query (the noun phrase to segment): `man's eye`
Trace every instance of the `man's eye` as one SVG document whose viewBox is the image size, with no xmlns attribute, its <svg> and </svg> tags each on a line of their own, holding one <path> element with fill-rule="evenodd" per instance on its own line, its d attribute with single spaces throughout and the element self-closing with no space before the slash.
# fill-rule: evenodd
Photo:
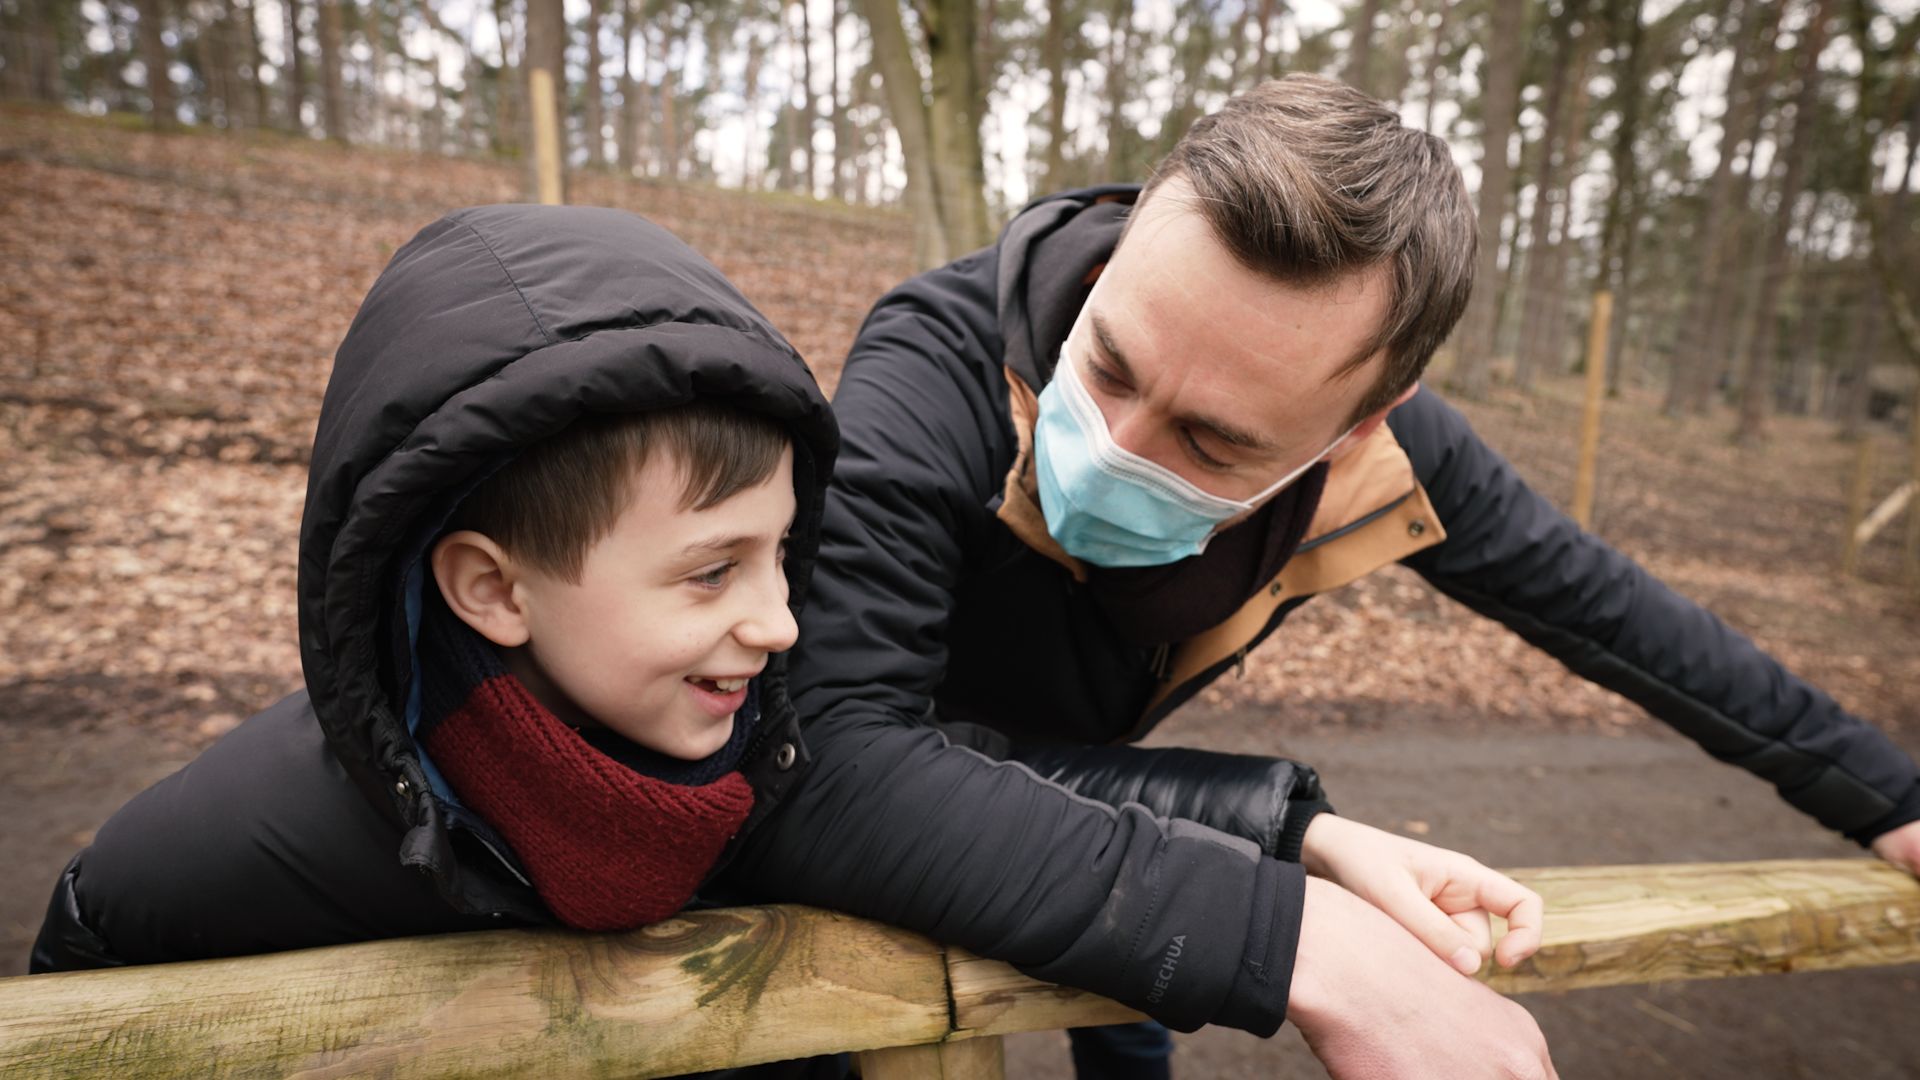
<svg viewBox="0 0 1920 1080">
<path fill-rule="evenodd" d="M 1232 467 L 1229 463 L 1221 461 L 1206 452 L 1201 446 L 1190 429 L 1182 428 L 1180 432 L 1181 439 L 1196 462 L 1205 468 L 1216 470 L 1226 470 Z"/>
<path fill-rule="evenodd" d="M 1089 361 L 1086 366 L 1094 382 L 1104 389 L 1111 389 L 1116 390 L 1125 388 L 1125 384 L 1119 377 L 1097 364 Z"/>
<path fill-rule="evenodd" d="M 709 588 L 719 588 L 725 584 L 728 576 L 738 563 L 730 561 L 700 572 L 689 579 L 694 584 Z"/>
</svg>

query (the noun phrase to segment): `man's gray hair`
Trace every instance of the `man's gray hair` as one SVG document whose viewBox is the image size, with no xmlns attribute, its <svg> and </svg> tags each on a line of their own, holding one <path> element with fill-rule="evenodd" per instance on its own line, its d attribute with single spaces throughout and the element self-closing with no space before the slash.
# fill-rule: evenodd
<svg viewBox="0 0 1920 1080">
<path fill-rule="evenodd" d="M 1403 125 L 1394 110 L 1356 89 L 1324 77 L 1294 73 L 1237 94 L 1218 111 L 1195 122 L 1149 179 L 1139 205 L 1170 177 L 1185 177 L 1197 197 L 1196 208 L 1235 258 L 1250 269 L 1286 283 L 1308 287 L 1328 284 L 1376 266 L 1388 266 L 1391 285 L 1388 314 L 1369 346 L 1339 369 L 1345 375 L 1384 349 L 1385 370 L 1357 407 L 1353 420 L 1385 407 L 1417 381 L 1464 311 L 1471 291 L 1478 243 L 1475 216 L 1461 176 L 1443 140 Z"/>
</svg>

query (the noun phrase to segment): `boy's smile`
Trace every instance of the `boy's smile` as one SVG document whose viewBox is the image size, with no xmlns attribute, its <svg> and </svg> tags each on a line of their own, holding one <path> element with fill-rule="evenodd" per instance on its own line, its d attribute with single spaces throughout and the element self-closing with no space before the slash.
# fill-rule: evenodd
<svg viewBox="0 0 1920 1080">
<path fill-rule="evenodd" d="M 763 670 L 770 654 L 791 648 L 797 636 L 783 563 L 785 537 L 796 511 L 790 449 L 767 480 L 702 510 L 684 506 L 679 462 L 668 452 L 653 454 L 635 477 L 630 501 L 610 532 L 589 549 L 577 584 L 499 555 L 499 570 L 475 584 L 477 592 L 494 594 L 492 615 L 470 624 L 503 648 L 507 665 L 539 701 L 568 723 L 602 725 L 651 750 L 690 761 L 721 750 L 732 734 L 734 714 L 746 703 L 748 682 Z"/>
</svg>

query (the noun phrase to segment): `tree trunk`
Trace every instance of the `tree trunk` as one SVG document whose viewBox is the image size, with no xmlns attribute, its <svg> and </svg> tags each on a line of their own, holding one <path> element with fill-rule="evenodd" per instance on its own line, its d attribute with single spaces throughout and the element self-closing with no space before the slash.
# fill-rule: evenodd
<svg viewBox="0 0 1920 1080">
<path fill-rule="evenodd" d="M 265 84 L 261 77 L 263 63 L 260 38 L 255 9 L 256 0 L 238 0 L 239 17 L 235 27 L 239 37 L 239 50 L 246 60 L 244 80 L 247 94 L 248 125 L 255 128 L 267 125 L 269 116 Z"/>
<path fill-rule="evenodd" d="M 603 57 L 600 39 L 605 0 L 590 0 L 585 29 L 587 56 L 587 64 L 582 92 L 586 162 L 589 167 L 599 167 L 606 164 L 602 75 Z"/>
<path fill-rule="evenodd" d="M 1816 0 L 1808 25 L 1801 30 L 1798 41 L 1800 81 L 1791 133 L 1783 149 L 1785 167 L 1778 203 L 1779 210 L 1768 230 L 1761 263 L 1764 275 L 1754 314 L 1756 322 L 1755 338 L 1748 356 L 1747 371 L 1735 441 L 1743 445 L 1764 439 L 1773 368 L 1775 308 L 1787 268 L 1788 231 L 1812 154 L 1813 135 L 1819 96 L 1819 54 L 1825 46 L 1834 0 Z"/>
<path fill-rule="evenodd" d="M 285 23 L 284 56 L 282 68 L 286 88 L 284 124 L 289 131 L 305 133 L 304 112 L 308 79 L 303 49 L 300 23 L 303 6 L 302 0 L 281 0 Z"/>
<path fill-rule="evenodd" d="M 853 198 L 849 175 L 851 140 L 850 124 L 842 88 L 842 51 L 839 45 L 839 31 L 841 26 L 842 0 L 830 0 L 831 10 L 829 29 L 829 67 L 830 85 L 829 104 L 831 109 L 833 146 L 831 161 L 832 169 L 832 196 L 844 202 L 851 202 Z"/>
<path fill-rule="evenodd" d="M 493 10 L 501 54 L 501 69 L 497 87 L 498 100 L 494 128 L 495 147 L 504 155 L 517 156 L 528 142 L 521 133 L 526 111 L 522 106 L 524 100 L 523 77 L 523 45 L 517 32 L 510 0 L 493 0 Z"/>
<path fill-rule="evenodd" d="M 889 116 L 900 141 L 907 175 L 904 195 L 915 222 L 915 256 L 918 266 L 931 267 L 945 263 L 958 251 L 949 247 L 940 191 L 941 172 L 932 165 L 934 138 L 920 77 L 911 52 L 897 0 L 855 0 L 869 25 L 874 64 L 880 73 Z"/>
<path fill-rule="evenodd" d="M 976 0 L 935 0 L 929 14 L 927 40 L 931 74 L 928 117 L 934 152 L 934 169 L 940 175 L 935 189 L 941 202 L 941 221 L 947 232 L 947 250 L 956 257 L 992 241 L 985 196 L 984 152 L 980 133 L 979 90 L 976 84 L 975 48 Z"/>
<path fill-rule="evenodd" d="M 677 181 L 680 177 L 680 147 L 678 121 L 676 114 L 676 91 L 675 74 L 671 61 L 671 51 L 675 35 L 671 29 L 663 29 L 661 40 L 662 74 L 659 88 L 661 175 Z"/>
<path fill-rule="evenodd" d="M 620 111 L 617 119 L 616 148 L 619 170 L 624 177 L 633 176 L 636 161 L 635 146 L 636 123 L 635 106 L 637 91 L 632 62 L 635 9 L 640 0 L 615 0 L 619 4 L 621 36 Z M 752 96 L 750 91 L 748 99 L 751 106 Z"/>
<path fill-rule="evenodd" d="M 1478 248 L 1477 285 L 1457 331 L 1452 385 L 1464 396 L 1475 399 L 1486 394 L 1488 366 L 1493 353 L 1500 299 L 1496 285 L 1500 272 L 1499 259 L 1509 182 L 1508 143 L 1518 111 L 1521 45 L 1526 11 L 1525 0 L 1493 0 L 1491 38 L 1479 72 L 1483 91 L 1483 126 L 1480 191 L 1478 197 Z"/>
<path fill-rule="evenodd" d="M 1600 284 L 1614 293 L 1612 321 L 1608 338 L 1607 370 L 1610 396 L 1617 396 L 1626 378 L 1622 363 L 1630 312 L 1632 259 L 1638 232 L 1635 214 L 1639 196 L 1636 147 L 1640 110 L 1645 90 L 1642 64 L 1643 38 L 1642 0 L 1610 0 L 1607 21 L 1617 42 L 1617 93 L 1620 99 L 1620 120 L 1612 148 L 1613 182 L 1608 198 L 1603 228 Z"/>
<path fill-rule="evenodd" d="M 528 77 L 526 98 L 531 116 L 534 99 L 530 91 L 532 74 L 537 70 L 549 71 L 553 84 L 553 115 L 548 119 L 558 132 L 561 161 L 561 203 L 566 202 L 567 112 L 568 89 L 564 62 L 568 31 L 562 0 L 528 0 L 524 68 Z M 528 190 L 537 190 L 538 147 L 537 138 L 533 144 L 535 153 L 529 155 Z"/>
<path fill-rule="evenodd" d="M 343 0 L 317 0 L 319 16 L 319 39 L 320 45 L 323 133 L 326 138 L 344 144 L 348 138 L 343 72 L 342 24 L 339 5 Z"/>
<path fill-rule="evenodd" d="M 369 63 L 371 76 L 368 85 L 369 119 L 373 141 L 380 145 L 389 145 L 391 113 L 386 92 L 385 76 L 389 67 L 384 22 L 380 8 L 381 0 L 367 0 L 361 29 L 369 49 Z"/>
<path fill-rule="evenodd" d="M 1569 151 L 1575 135 L 1568 90 L 1570 81 L 1577 84 L 1584 73 L 1585 35 L 1574 37 L 1582 15 L 1577 0 L 1567 0 L 1553 24 L 1553 55 L 1544 100 L 1545 128 L 1537 148 L 1538 156 L 1534 171 L 1534 196 L 1531 214 L 1519 346 L 1515 360 L 1515 383 L 1523 389 L 1531 389 L 1535 372 L 1546 360 L 1548 328 L 1551 321 L 1551 306 L 1559 297 L 1550 295 L 1553 269 L 1551 230 L 1556 209 L 1566 196 L 1566 182 L 1562 178 L 1562 164 L 1571 165 L 1570 155 L 1562 150 L 1565 142 Z"/>
<path fill-rule="evenodd" d="M 1375 32 L 1374 24 L 1379 12 L 1380 0 L 1361 0 L 1354 16 L 1348 61 L 1343 73 L 1343 80 L 1353 87 L 1372 93 L 1370 73 Z"/>
<path fill-rule="evenodd" d="M 811 199 L 816 193 L 817 172 L 814 151 L 814 135 L 818 117 L 818 103 L 813 91 L 810 5 L 807 0 L 796 0 L 801 14 L 800 42 L 802 66 L 800 105 L 803 117 L 800 134 L 804 177 L 801 187 L 802 193 Z"/>
<path fill-rule="evenodd" d="M 1108 16 L 1109 37 L 1107 45 L 1105 69 L 1107 95 L 1106 134 L 1107 155 L 1106 178 L 1109 183 L 1119 183 L 1131 178 L 1133 173 L 1132 157 L 1133 131 L 1124 113 L 1130 90 L 1128 74 L 1133 30 L 1133 0 L 1113 0 Z"/>
<path fill-rule="evenodd" d="M 1590 46 L 1575 50 L 1578 56 L 1559 156 L 1557 184 L 1552 205 L 1554 214 L 1553 241 L 1547 252 L 1549 272 L 1540 358 L 1553 375 L 1565 371 L 1568 311 L 1566 286 L 1569 266 L 1579 247 L 1572 237 L 1573 213 L 1570 184 L 1573 176 L 1577 174 L 1589 125 L 1588 116 L 1591 97 L 1586 68 L 1594 52 Z"/>
<path fill-rule="evenodd" d="M 1431 133 L 1433 129 L 1433 119 L 1439 91 L 1439 73 L 1443 70 L 1441 62 L 1442 50 L 1453 0 L 1437 0 L 1438 19 L 1432 29 L 1425 69 L 1426 91 L 1422 129 Z"/>
<path fill-rule="evenodd" d="M 1046 72 L 1049 95 L 1047 118 L 1047 142 L 1045 164 L 1045 189 L 1056 192 L 1066 186 L 1065 167 L 1065 151 L 1066 131 L 1065 119 L 1067 87 L 1065 65 L 1067 24 L 1066 0 L 1047 0 L 1047 25 L 1042 45 L 1043 66 Z"/>
<path fill-rule="evenodd" d="M 176 101 L 170 68 L 171 57 L 163 36 L 162 18 L 163 0 L 135 0 L 139 17 L 137 26 L 142 63 L 144 68 L 151 122 L 156 128 L 167 129 L 177 124 Z"/>
</svg>

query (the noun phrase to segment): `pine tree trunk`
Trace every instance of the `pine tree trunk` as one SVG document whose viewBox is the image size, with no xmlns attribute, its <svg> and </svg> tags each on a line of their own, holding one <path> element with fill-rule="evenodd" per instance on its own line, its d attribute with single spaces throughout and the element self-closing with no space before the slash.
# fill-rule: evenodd
<svg viewBox="0 0 1920 1080">
<path fill-rule="evenodd" d="M 562 0 L 528 0 L 524 68 L 528 78 L 526 83 L 530 117 L 532 110 L 531 80 L 533 71 L 542 70 L 549 72 L 553 82 L 554 114 L 550 119 L 558 131 L 561 160 L 561 202 L 567 201 L 566 162 L 568 155 L 567 110 L 565 103 L 569 100 L 565 66 L 565 53 L 568 31 Z M 534 152 L 528 156 L 530 190 L 537 190 L 538 149 L 537 140 L 532 144 Z"/>
<path fill-rule="evenodd" d="M 905 198 L 915 223 L 915 256 L 918 266 L 931 267 L 946 263 L 957 251 L 949 247 L 940 189 L 941 171 L 933 166 L 934 137 L 920 77 L 911 52 L 897 0 L 855 0 L 869 25 L 874 64 L 880 73 L 889 117 L 900 141 L 907 174 Z"/>
<path fill-rule="evenodd" d="M 1422 128 L 1431 133 L 1433 129 L 1433 119 L 1439 91 L 1439 74 L 1443 69 L 1441 62 L 1442 50 L 1453 0 L 1437 0 L 1438 18 L 1431 31 L 1428 54 L 1425 68 L 1426 92 Z"/>
<path fill-rule="evenodd" d="M 800 107 L 803 117 L 800 133 L 804 177 L 801 187 L 802 193 L 810 198 L 815 196 L 817 177 L 814 149 L 814 134 L 818 116 L 818 103 L 813 91 L 810 6 L 807 0 L 796 0 L 801 14 L 800 44 L 802 65 Z"/>
<path fill-rule="evenodd" d="M 303 6 L 302 0 L 281 0 L 285 23 L 283 78 L 287 87 L 285 124 L 288 131 L 305 133 L 304 111 L 308 81 L 304 56 L 300 23 Z"/>
<path fill-rule="evenodd" d="M 601 49 L 600 34 L 604 9 L 604 0 L 590 0 L 585 31 L 587 51 L 587 66 L 582 91 L 586 162 L 588 166 L 596 168 L 606 163 L 602 82 L 601 71 L 604 59 Z"/>
<path fill-rule="evenodd" d="M 676 94 L 675 73 L 671 64 L 671 53 L 674 37 L 672 30 L 664 30 L 661 36 L 661 50 L 662 72 L 659 86 L 661 175 L 672 180 L 680 180 L 680 152 L 678 120 L 676 114 Z"/>
<path fill-rule="evenodd" d="M 842 51 L 839 44 L 839 33 L 841 25 L 842 0 L 830 0 L 831 14 L 829 29 L 829 73 L 831 82 L 829 100 L 832 118 L 833 151 L 832 156 L 832 193 L 835 198 L 850 203 L 853 198 L 849 177 L 850 126 L 846 103 L 842 93 Z"/>
<path fill-rule="evenodd" d="M 1538 354 L 1542 363 L 1551 374 L 1558 375 L 1566 370 L 1564 361 L 1569 341 L 1567 291 L 1568 268 L 1576 245 L 1572 238 L 1571 180 L 1578 170 L 1588 128 L 1588 114 L 1591 97 L 1586 74 L 1592 48 L 1579 48 L 1568 113 L 1560 150 L 1557 188 L 1553 202 L 1554 219 L 1553 242 L 1548 251 L 1549 272 L 1541 346 Z"/>
<path fill-rule="evenodd" d="M 976 249 L 992 240 L 985 197 L 984 149 L 980 135 L 979 91 L 975 83 L 975 59 L 976 0 L 935 0 L 928 22 L 927 42 L 930 61 L 929 128 L 934 150 L 934 167 L 939 176 L 936 189 L 942 205 L 941 220 L 947 232 L 947 249 L 954 257 Z"/>
<path fill-rule="evenodd" d="M 1608 342 L 1607 368 L 1609 396 L 1618 396 L 1627 377 L 1623 365 L 1632 291 L 1632 261 L 1638 230 L 1634 217 L 1639 198 L 1636 146 L 1641 106 L 1645 90 L 1642 65 L 1643 37 L 1642 0 L 1610 0 L 1608 22 L 1613 28 L 1617 42 L 1617 73 L 1620 119 L 1612 147 L 1613 181 L 1607 203 L 1603 228 L 1600 284 L 1614 295 Z"/>
<path fill-rule="evenodd" d="M 263 65 L 261 43 L 255 9 L 257 0 L 240 0 L 240 16 L 238 27 L 242 52 L 246 59 L 245 80 L 248 103 L 248 126 L 257 128 L 267 125 L 269 115 L 265 84 L 261 76 Z"/>
<path fill-rule="evenodd" d="M 763 133 L 758 121 L 758 100 L 761 74 L 766 48 L 758 36 L 750 34 L 747 44 L 744 75 L 748 122 L 743 127 L 743 186 L 751 192 L 760 188 L 759 147 L 763 140 Z"/>
<path fill-rule="evenodd" d="M 1466 398 L 1485 397 L 1488 367 L 1493 356 L 1501 298 L 1495 286 L 1500 274 L 1501 227 L 1506 215 L 1509 178 L 1508 143 L 1518 111 L 1520 84 L 1519 64 L 1526 9 L 1525 0 L 1493 0 L 1491 38 L 1480 69 L 1480 83 L 1484 87 L 1481 180 L 1478 202 L 1479 223 L 1477 285 L 1456 334 L 1453 386 Z"/>
<path fill-rule="evenodd" d="M 1776 305 L 1787 268 L 1788 226 L 1798 203 L 1810 158 L 1819 92 L 1819 54 L 1825 46 L 1834 0 L 1814 0 L 1814 10 L 1798 41 L 1800 81 L 1791 133 L 1783 151 L 1785 167 L 1775 219 L 1768 231 L 1761 264 L 1765 272 L 1755 310 L 1756 337 L 1748 354 L 1748 365 L 1735 441 L 1746 445 L 1764 438 L 1772 379 Z"/>
<path fill-rule="evenodd" d="M 617 149 L 619 169 L 623 176 L 630 177 L 634 174 L 636 159 L 636 103 L 637 89 L 632 64 L 635 8 L 640 0 L 616 0 L 620 7 L 620 22 L 622 38 L 620 92 L 620 112 L 617 122 Z M 750 90 L 748 97 L 750 103 L 753 97 Z"/>
<path fill-rule="evenodd" d="M 525 66 L 519 53 L 520 37 L 516 29 L 510 0 L 493 0 L 493 10 L 501 55 L 501 69 L 496 88 L 498 97 L 493 134 L 495 149 L 507 156 L 517 156 L 528 141 L 521 134 L 526 112 L 522 105 L 524 96 L 522 72 Z"/>
<path fill-rule="evenodd" d="M 1379 12 L 1380 0 L 1361 0 L 1354 16 L 1348 61 L 1343 73 L 1343 80 L 1353 87 L 1372 93 L 1370 73 L 1375 32 L 1374 24 Z"/>
<path fill-rule="evenodd" d="M 1045 162 L 1045 186 L 1048 191 L 1057 191 L 1066 186 L 1065 167 L 1065 150 L 1066 132 L 1065 119 L 1067 86 L 1065 70 L 1066 36 L 1066 0 L 1047 0 L 1047 25 L 1042 45 L 1043 65 L 1046 72 L 1049 95 L 1047 118 L 1047 142 Z"/>
<path fill-rule="evenodd" d="M 162 18 L 163 0 L 135 0 L 139 18 L 137 26 L 141 58 L 144 67 L 151 122 L 156 128 L 169 129 L 177 123 L 177 105 L 171 73 L 171 57 L 163 36 Z"/>
<path fill-rule="evenodd" d="M 318 0 L 319 32 L 323 107 L 322 111 L 323 133 L 326 138 L 344 144 L 348 141 L 343 72 L 342 24 L 339 5 L 343 0 Z"/>
<path fill-rule="evenodd" d="M 1532 388 L 1535 371 L 1546 362 L 1547 332 L 1554 297 L 1550 297 L 1553 268 L 1551 230 L 1556 209 L 1566 192 L 1561 173 L 1562 145 L 1571 135 L 1569 84 L 1581 63 L 1575 60 L 1575 50 L 1585 51 L 1575 42 L 1575 28 L 1581 15 L 1575 3 L 1569 0 L 1553 23 L 1554 50 L 1544 99 L 1545 129 L 1536 149 L 1538 155 L 1534 169 L 1534 198 L 1529 220 L 1529 235 L 1519 346 L 1515 360 L 1515 383 L 1524 390 Z"/>
<path fill-rule="evenodd" d="M 366 0 L 365 14 L 362 21 L 362 30 L 369 49 L 369 63 L 371 71 L 368 87 L 369 118 L 373 141 L 379 145 L 389 145 L 391 141 L 391 111 L 386 91 L 386 74 L 389 67 L 385 23 L 381 10 L 381 0 Z"/>
<path fill-rule="evenodd" d="M 1106 59 L 1106 141 L 1107 147 L 1106 178 L 1109 183 L 1123 182 L 1131 178 L 1133 132 L 1123 112 L 1131 90 L 1128 78 L 1133 9 L 1132 0 L 1113 0 L 1108 15 L 1109 36 Z"/>
</svg>

